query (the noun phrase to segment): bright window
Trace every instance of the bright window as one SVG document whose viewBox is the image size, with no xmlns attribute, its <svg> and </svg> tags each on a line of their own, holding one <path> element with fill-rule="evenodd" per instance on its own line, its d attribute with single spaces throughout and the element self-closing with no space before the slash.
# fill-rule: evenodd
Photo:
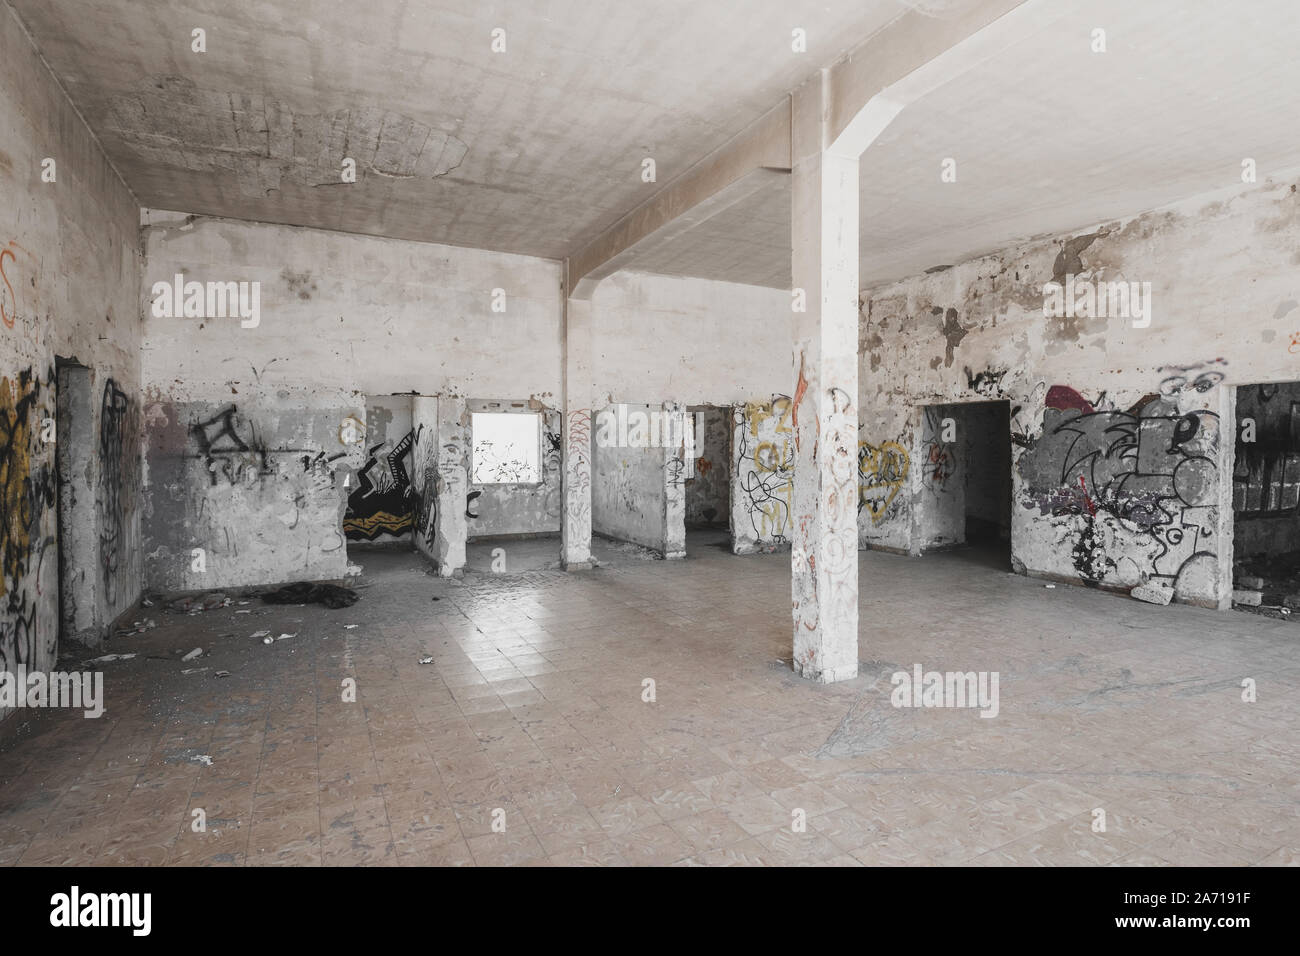
<svg viewBox="0 0 1300 956">
<path fill-rule="evenodd" d="M 472 482 L 479 484 L 502 484 L 506 483 L 535 484 L 541 481 L 540 453 L 541 437 L 541 416 L 533 413 L 472 413 Z"/>
</svg>

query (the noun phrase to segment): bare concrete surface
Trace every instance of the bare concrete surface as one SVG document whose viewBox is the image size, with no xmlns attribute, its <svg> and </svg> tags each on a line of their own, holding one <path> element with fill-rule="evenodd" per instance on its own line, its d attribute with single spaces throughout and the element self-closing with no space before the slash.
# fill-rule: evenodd
<svg viewBox="0 0 1300 956">
<path fill-rule="evenodd" d="M 1288 622 L 1177 605 L 1162 609 L 1080 587 L 1056 586 L 992 569 L 960 551 L 917 558 L 860 553 L 860 677 L 826 686 L 797 679 L 789 668 L 789 555 L 734 556 L 693 536 L 685 561 L 655 561 L 609 552 L 602 567 L 580 574 L 538 569 L 496 576 L 471 569 L 462 579 L 440 580 L 415 556 L 392 551 L 365 554 L 362 599 L 349 609 L 241 604 L 189 616 L 145 609 L 158 626 L 74 658 L 110 653 L 135 657 L 103 663 L 108 711 L 96 721 L 63 710 L 15 714 L 0 760 L 0 862 L 12 865 L 694 864 L 1273 865 L 1297 863 L 1300 823 L 1297 631 Z M 973 709 L 892 707 L 891 673 L 924 669 L 998 672 L 1001 706 L 992 720 Z M 1257 682 L 1257 702 L 1241 700 L 1246 677 Z M 342 701 L 347 679 L 356 681 L 356 703 Z M 267 646 L 253 633 L 292 634 Z M 205 813 L 206 831 L 195 832 L 195 810 Z"/>
</svg>

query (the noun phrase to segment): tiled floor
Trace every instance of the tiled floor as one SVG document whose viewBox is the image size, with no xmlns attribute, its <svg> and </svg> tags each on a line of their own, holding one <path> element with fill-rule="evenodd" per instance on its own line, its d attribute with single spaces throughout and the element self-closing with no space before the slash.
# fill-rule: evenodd
<svg viewBox="0 0 1300 956">
<path fill-rule="evenodd" d="M 624 558 L 591 573 L 537 572 L 443 583 L 407 554 L 362 555 L 369 586 L 350 610 L 249 604 L 184 617 L 149 608 L 158 628 L 113 641 L 109 650 L 138 657 L 104 664 L 109 711 L 98 721 L 53 711 L 20 714 L 31 728 L 0 751 L 0 864 L 990 864 L 1293 864 L 1300 860 L 1300 626 L 1241 614 L 1144 604 L 1079 588 L 1045 586 L 950 554 L 917 559 L 861 554 L 861 677 L 824 687 L 791 675 L 788 555 L 736 558 L 716 547 L 696 546 L 684 562 Z M 985 720 L 975 710 L 893 708 L 890 675 L 918 663 L 928 670 L 997 671 L 1001 712 Z M 295 636 L 266 646 L 249 636 L 260 628 Z M 1242 679 L 1257 681 L 1258 702 L 1242 702 Z M 357 703 L 343 701 L 344 680 L 355 679 Z M 208 653 L 188 664 L 179 656 L 199 645 Z M 654 680 L 654 702 L 642 700 L 645 680 Z"/>
</svg>

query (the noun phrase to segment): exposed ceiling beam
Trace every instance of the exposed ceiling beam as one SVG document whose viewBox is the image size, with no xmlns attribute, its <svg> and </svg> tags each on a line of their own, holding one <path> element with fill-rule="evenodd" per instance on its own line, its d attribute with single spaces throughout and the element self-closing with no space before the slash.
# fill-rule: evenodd
<svg viewBox="0 0 1300 956">
<path fill-rule="evenodd" d="M 763 185 L 766 171 L 785 174 L 790 170 L 790 104 L 788 96 L 783 102 L 644 201 L 569 258 L 568 276 L 572 285 L 566 293 L 586 298 L 599 280 L 624 267 L 633 258 L 636 247 L 670 238 L 718 213 Z M 689 215 L 684 226 L 674 222 Z"/>
</svg>

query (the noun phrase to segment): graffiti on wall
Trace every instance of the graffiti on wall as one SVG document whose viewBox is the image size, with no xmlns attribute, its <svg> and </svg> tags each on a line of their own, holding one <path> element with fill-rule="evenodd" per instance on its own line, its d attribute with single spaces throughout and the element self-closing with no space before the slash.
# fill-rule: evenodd
<svg viewBox="0 0 1300 956">
<path fill-rule="evenodd" d="M 373 541 L 381 535 L 401 535 L 411 530 L 415 523 L 417 506 L 405 461 L 410 454 L 416 439 L 416 430 L 410 430 L 398 443 L 383 442 L 369 448 L 369 457 L 357 475 L 358 486 L 349 495 L 343 526 L 344 534 L 348 539 Z"/>
<path fill-rule="evenodd" d="M 1171 394 L 1149 395 L 1123 411 L 1088 399 L 1070 387 L 1057 385 L 1048 390 L 1041 438 L 1020 458 L 1019 467 L 1030 497 L 1029 506 L 1060 520 L 1064 534 L 1073 535 L 1072 561 L 1080 577 L 1089 584 L 1101 583 L 1118 568 L 1119 561 L 1132 561 L 1145 577 L 1177 587 L 1189 573 L 1205 573 L 1216 557 L 1210 544 L 1217 522 L 1219 417 L 1205 409 L 1181 413 Z"/>
<path fill-rule="evenodd" d="M 42 422 L 53 419 L 53 370 L 43 380 L 34 369 L 21 372 L 15 379 L 0 378 L 0 602 L 0 670 L 11 670 L 19 665 L 32 666 L 52 658 L 58 633 L 54 618 L 43 620 L 43 616 L 57 613 L 51 591 L 57 583 L 57 555 L 52 517 L 56 507 L 57 492 L 52 443 L 41 442 Z"/>
<path fill-rule="evenodd" d="M 858 453 L 859 511 L 865 510 L 875 524 L 880 523 L 888 514 L 907 478 L 910 463 L 907 451 L 899 441 L 887 440 L 875 446 L 865 440 L 859 442 Z"/>
<path fill-rule="evenodd" d="M 250 484 L 276 473 L 270 464 L 268 451 L 250 424 L 245 435 L 241 435 L 235 405 L 231 404 L 209 418 L 193 423 L 190 427 L 190 433 L 198 449 L 197 457 L 204 463 L 212 487 L 224 482 L 232 485 Z"/>
<path fill-rule="evenodd" d="M 794 455 L 791 399 L 779 396 L 770 403 L 748 403 L 734 411 L 735 486 L 740 502 L 740 517 L 759 542 L 779 544 L 787 542 L 792 529 L 792 508 Z"/>
<path fill-rule="evenodd" d="M 575 409 L 567 414 L 568 432 L 566 446 L 568 452 L 565 475 L 565 514 L 568 520 L 566 539 L 576 542 L 589 540 L 591 532 L 591 481 L 590 438 L 591 411 L 587 409 Z"/>
<path fill-rule="evenodd" d="M 924 425 L 922 449 L 922 487 L 937 495 L 945 494 L 957 470 L 957 444 L 943 439 L 945 412 L 943 406 L 929 406 L 924 409 Z"/>
<path fill-rule="evenodd" d="M 100 479 L 97 503 L 99 522 L 99 551 L 104 591 L 109 605 L 116 605 L 117 595 L 116 579 L 125 550 L 125 498 L 135 480 L 127 474 L 134 471 L 130 464 L 136 459 L 132 453 L 134 422 L 131 413 L 131 402 L 113 379 L 106 380 L 101 402 L 99 443 Z"/>
</svg>

